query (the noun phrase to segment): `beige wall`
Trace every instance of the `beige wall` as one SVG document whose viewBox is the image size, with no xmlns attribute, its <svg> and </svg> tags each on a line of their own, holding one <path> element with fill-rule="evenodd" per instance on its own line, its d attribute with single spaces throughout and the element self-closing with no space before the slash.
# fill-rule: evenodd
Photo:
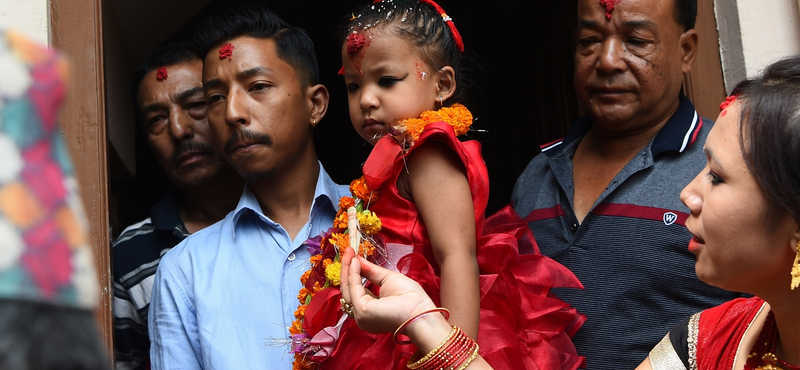
<svg viewBox="0 0 800 370">
<path fill-rule="evenodd" d="M 742 47 L 746 72 L 748 77 L 752 77 L 758 74 L 764 67 L 773 62 L 784 57 L 800 53 L 800 1 L 790 0 L 738 0 L 738 5 Z"/>
<path fill-rule="evenodd" d="M 44 44 L 49 44 L 49 27 L 48 0 L 0 0 L 0 26 L 6 26 L 18 30 L 27 36 Z"/>
</svg>

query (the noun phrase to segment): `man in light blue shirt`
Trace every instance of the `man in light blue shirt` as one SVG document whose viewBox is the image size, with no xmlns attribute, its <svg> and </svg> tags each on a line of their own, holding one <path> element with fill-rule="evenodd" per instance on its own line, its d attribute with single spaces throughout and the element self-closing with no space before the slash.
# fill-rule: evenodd
<svg viewBox="0 0 800 370">
<path fill-rule="evenodd" d="M 208 119 L 215 144 L 237 172 L 247 180 L 247 185 L 236 208 L 221 221 L 189 237 L 164 256 L 155 278 L 149 318 L 152 369 L 291 369 L 293 357 L 288 354 L 288 328 L 294 318 L 301 275 L 308 267 L 309 254 L 302 242 L 330 228 L 340 197 L 347 194 L 347 188 L 334 183 L 318 162 L 313 144 L 313 128 L 324 116 L 329 101 L 327 89 L 318 83 L 318 70 L 312 42 L 303 30 L 289 26 L 264 6 L 249 5 L 232 9 L 207 20 L 196 38 L 204 56 L 204 90 L 208 99 Z"/>
</svg>

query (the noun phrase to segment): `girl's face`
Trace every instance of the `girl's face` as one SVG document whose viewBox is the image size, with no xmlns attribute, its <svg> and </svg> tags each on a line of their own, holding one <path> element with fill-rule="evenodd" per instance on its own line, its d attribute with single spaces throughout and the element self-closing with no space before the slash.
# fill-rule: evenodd
<svg viewBox="0 0 800 370">
<path fill-rule="evenodd" d="M 349 53 L 347 42 L 341 47 L 345 81 L 348 93 L 349 110 L 351 121 L 355 129 L 362 137 L 373 145 L 387 132 L 386 125 L 395 119 L 417 118 L 423 111 L 437 109 L 440 95 L 445 100 L 452 94 L 442 90 L 440 82 L 443 73 L 435 70 L 419 56 L 417 51 L 408 40 L 399 36 L 387 26 L 373 31 L 359 33 L 367 39 L 364 45 L 357 52 Z"/>
<path fill-rule="evenodd" d="M 775 220 L 770 215 L 767 201 L 747 166 L 740 146 L 739 121 L 741 102 L 736 102 L 722 112 L 708 136 L 705 147 L 707 166 L 681 193 L 681 200 L 692 211 L 685 225 L 694 236 L 689 245 L 689 251 L 697 255 L 696 272 L 701 281 L 729 290 L 746 292 L 762 296 L 771 286 L 788 291 L 791 266 L 795 255 L 791 247 L 797 231 L 797 225 L 787 213 Z"/>
</svg>

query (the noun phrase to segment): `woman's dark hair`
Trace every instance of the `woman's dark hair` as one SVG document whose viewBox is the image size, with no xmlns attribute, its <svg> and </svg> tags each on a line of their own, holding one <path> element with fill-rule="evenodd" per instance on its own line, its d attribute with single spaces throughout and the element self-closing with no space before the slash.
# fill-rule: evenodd
<svg viewBox="0 0 800 370">
<path fill-rule="evenodd" d="M 456 90 L 451 98 L 445 101 L 445 105 L 451 105 L 455 103 L 466 103 L 466 91 L 472 79 L 464 78 L 469 71 L 462 54 L 458 49 L 454 36 L 441 15 L 436 10 L 433 6 L 414 0 L 385 0 L 377 3 L 360 6 L 348 13 L 343 20 L 337 35 L 340 46 L 345 43 L 348 36 L 354 31 L 391 27 L 399 36 L 407 38 L 416 48 L 423 60 L 436 70 L 449 66 L 455 70 Z"/>
<path fill-rule="evenodd" d="M 2 299 L 0 303 L 0 370 L 105 370 L 111 367 L 101 342 L 95 318 L 90 311 L 36 302 Z"/>
<path fill-rule="evenodd" d="M 214 15 L 205 20 L 194 36 L 194 40 L 198 45 L 200 54 L 203 59 L 212 47 L 220 45 L 238 37 L 244 36 L 262 39 L 270 39 L 274 40 L 278 57 L 293 67 L 300 81 L 308 86 L 316 85 L 319 80 L 319 72 L 313 42 L 304 30 L 290 25 L 265 6 L 258 4 L 247 4 L 227 9 L 224 13 Z"/>
<path fill-rule="evenodd" d="M 788 212 L 800 225 L 800 56 L 794 56 L 777 62 L 769 66 L 759 78 L 744 81 L 735 88 L 733 94 L 738 94 L 738 99 L 742 99 L 742 110 L 739 127 L 742 139 L 741 144 L 747 165 L 771 206 L 774 217 Z"/>
</svg>

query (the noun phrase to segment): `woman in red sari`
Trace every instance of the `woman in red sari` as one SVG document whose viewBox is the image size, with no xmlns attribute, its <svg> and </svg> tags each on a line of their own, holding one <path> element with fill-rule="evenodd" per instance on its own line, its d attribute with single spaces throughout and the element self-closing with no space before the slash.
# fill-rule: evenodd
<svg viewBox="0 0 800 370">
<path fill-rule="evenodd" d="M 674 328 L 650 353 L 638 369 L 785 369 L 800 369 L 800 289 L 795 289 L 800 283 L 800 138 L 800 55 L 777 62 L 767 68 L 762 77 L 741 83 L 721 107 L 722 111 L 706 142 L 707 166 L 681 193 L 681 199 L 692 211 L 685 225 L 694 236 L 688 247 L 697 257 L 696 272 L 700 280 L 725 289 L 750 293 L 755 297 L 738 299 L 694 315 Z"/>
</svg>

